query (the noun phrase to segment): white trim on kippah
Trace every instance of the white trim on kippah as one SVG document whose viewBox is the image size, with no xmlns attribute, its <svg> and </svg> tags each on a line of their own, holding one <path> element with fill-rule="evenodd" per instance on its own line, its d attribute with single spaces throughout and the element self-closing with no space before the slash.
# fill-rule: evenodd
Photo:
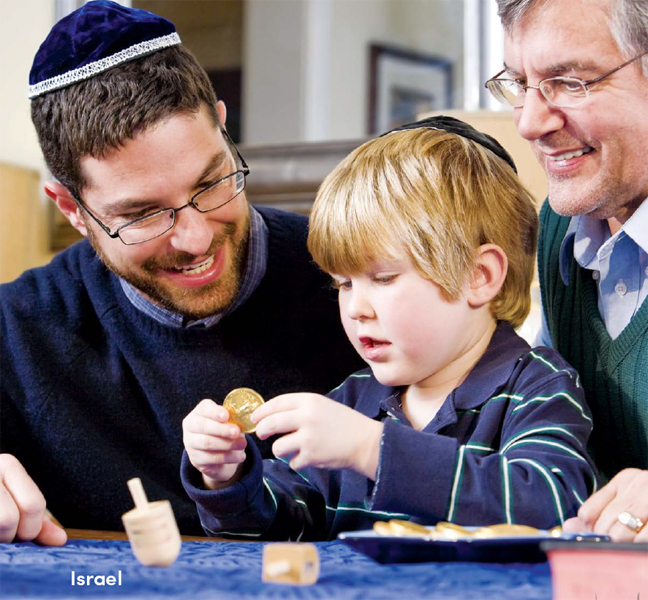
<svg viewBox="0 0 648 600">
<path fill-rule="evenodd" d="M 147 54 L 181 43 L 179 35 L 175 32 L 170 34 L 139 43 L 129 47 L 112 55 L 59 75 L 29 86 L 28 98 L 32 99 L 38 96 L 56 89 L 62 88 L 72 84 L 92 77 L 111 68 L 120 64 Z"/>
</svg>

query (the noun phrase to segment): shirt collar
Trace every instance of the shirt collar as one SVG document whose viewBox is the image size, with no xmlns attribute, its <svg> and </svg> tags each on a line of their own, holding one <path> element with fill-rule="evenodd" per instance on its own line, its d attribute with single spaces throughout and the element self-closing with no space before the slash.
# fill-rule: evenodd
<svg viewBox="0 0 648 600">
<path fill-rule="evenodd" d="M 559 266 L 561 277 L 565 285 L 569 285 L 569 275 L 572 258 L 583 268 L 598 269 L 598 260 L 597 253 L 602 246 L 612 238 L 617 239 L 624 235 L 629 236 L 644 252 L 648 253 L 648 197 L 616 234 L 611 236 L 606 221 L 585 215 L 579 215 L 572 217 L 562 242 L 559 255 Z"/>
<path fill-rule="evenodd" d="M 510 378 L 517 365 L 519 358 L 527 353 L 530 349 L 527 343 L 515 333 L 514 329 L 508 322 L 499 321 L 486 350 L 477 363 L 469 373 L 463 383 L 453 392 L 455 409 L 460 410 L 467 410 L 476 408 L 498 393 Z"/>
<path fill-rule="evenodd" d="M 258 211 L 250 205 L 250 238 L 246 266 L 238 293 L 233 303 L 227 310 L 196 321 L 187 321 L 183 315 L 164 308 L 148 300 L 133 286 L 122 278 L 119 279 L 123 291 L 133 306 L 148 316 L 165 325 L 177 328 L 202 326 L 210 327 L 216 324 L 226 315 L 232 312 L 244 303 L 258 286 L 265 274 L 267 265 L 269 232 L 267 226 Z"/>
<path fill-rule="evenodd" d="M 635 243 L 646 253 L 648 253 L 648 196 L 641 204 L 622 228 L 628 236 L 632 238 Z"/>
<path fill-rule="evenodd" d="M 522 338 L 517 335 L 510 324 L 499 321 L 486 350 L 462 383 L 450 394 L 449 398 L 453 405 L 453 410 L 467 410 L 477 408 L 499 392 L 509 379 L 517 365 L 519 358 L 529 352 L 529 346 Z M 400 406 L 401 387 L 380 386 L 373 395 L 373 408 L 366 414 L 373 418 L 378 416 L 381 409 L 397 418 L 401 417 L 402 413 Z"/>
</svg>

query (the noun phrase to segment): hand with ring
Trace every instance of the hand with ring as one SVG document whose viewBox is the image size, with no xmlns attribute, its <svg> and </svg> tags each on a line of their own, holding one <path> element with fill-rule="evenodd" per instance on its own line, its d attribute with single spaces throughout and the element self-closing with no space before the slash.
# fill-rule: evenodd
<svg viewBox="0 0 648 600">
<path fill-rule="evenodd" d="M 609 483 L 590 497 L 579 509 L 578 516 L 565 522 L 563 527 L 563 531 L 574 532 L 591 532 L 609 535 L 613 541 L 636 542 L 648 542 L 648 474 L 648 470 L 632 469 L 624 469 L 611 479 Z"/>
<path fill-rule="evenodd" d="M 618 515 L 617 520 L 622 524 L 626 526 L 634 531 L 638 533 L 642 530 L 645 524 L 640 518 L 627 511 L 624 511 Z"/>
</svg>

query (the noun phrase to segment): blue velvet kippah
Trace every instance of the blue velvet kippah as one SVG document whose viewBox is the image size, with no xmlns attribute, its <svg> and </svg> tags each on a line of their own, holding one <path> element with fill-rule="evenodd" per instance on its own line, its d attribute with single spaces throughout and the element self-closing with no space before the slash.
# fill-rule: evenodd
<svg viewBox="0 0 648 600">
<path fill-rule="evenodd" d="M 481 145 L 495 154 L 509 164 L 513 170 L 517 173 L 515 163 L 510 155 L 496 139 L 475 129 L 467 123 L 450 116 L 439 115 L 431 117 L 412 123 L 400 126 L 384 134 L 386 135 L 400 131 L 425 128 L 446 131 L 464 137 Z"/>
<path fill-rule="evenodd" d="M 173 22 L 145 10 L 129 8 L 108 0 L 96 0 L 89 2 L 56 23 L 36 54 L 29 76 L 29 99 L 92 77 L 118 65 L 164 48 L 181 43 Z"/>
</svg>

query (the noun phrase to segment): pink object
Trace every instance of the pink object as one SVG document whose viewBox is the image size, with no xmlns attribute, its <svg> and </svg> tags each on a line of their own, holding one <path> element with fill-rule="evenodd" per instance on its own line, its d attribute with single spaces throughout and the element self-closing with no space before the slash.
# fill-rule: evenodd
<svg viewBox="0 0 648 600">
<path fill-rule="evenodd" d="M 552 576 L 553 600 L 648 600 L 648 543 L 624 543 L 602 542 L 595 543 L 579 542 L 556 542 L 543 543 L 543 549 L 548 553 Z"/>
</svg>

